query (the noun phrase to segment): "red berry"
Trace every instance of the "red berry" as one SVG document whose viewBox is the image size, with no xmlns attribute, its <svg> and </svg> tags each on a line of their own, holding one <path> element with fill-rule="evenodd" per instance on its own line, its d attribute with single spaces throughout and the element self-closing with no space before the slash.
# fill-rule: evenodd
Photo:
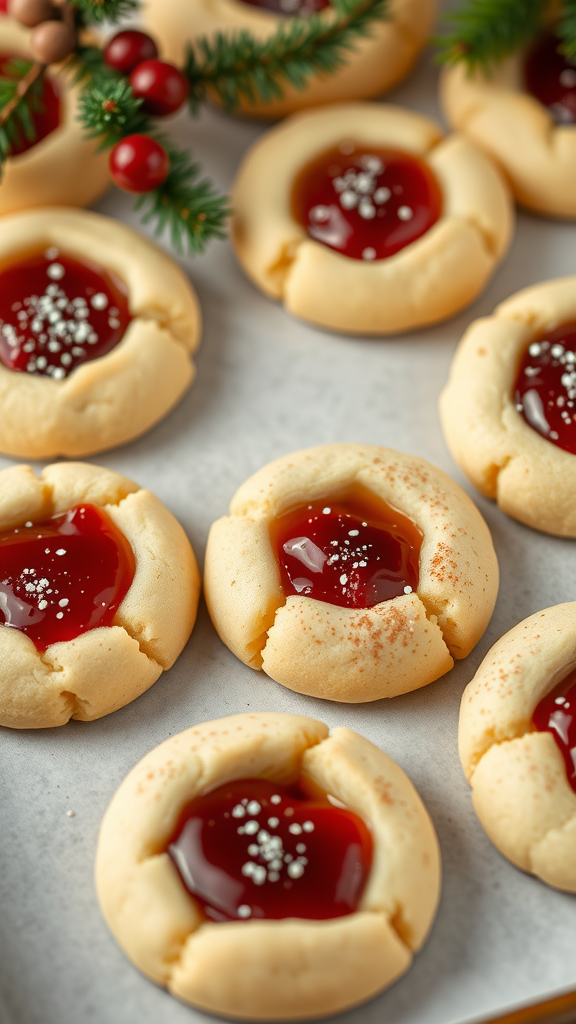
<svg viewBox="0 0 576 1024">
<path fill-rule="evenodd" d="M 164 116 L 174 113 L 180 108 L 187 98 L 189 89 L 187 80 L 180 70 L 172 64 L 153 59 L 144 61 L 133 70 L 129 78 L 134 94 L 144 99 L 143 108 L 147 113 L 158 116 Z"/>
<path fill-rule="evenodd" d="M 146 135 L 134 134 L 117 143 L 110 156 L 110 173 L 115 183 L 125 191 L 139 194 L 148 192 L 158 187 L 167 177 L 170 165 L 168 155 L 160 143 Z"/>
<path fill-rule="evenodd" d="M 125 30 L 115 35 L 108 43 L 104 51 L 104 59 L 107 65 L 116 69 L 126 76 L 138 65 L 144 61 L 156 58 L 158 54 L 158 49 L 153 39 L 148 35 L 142 32 L 134 30 Z"/>
</svg>

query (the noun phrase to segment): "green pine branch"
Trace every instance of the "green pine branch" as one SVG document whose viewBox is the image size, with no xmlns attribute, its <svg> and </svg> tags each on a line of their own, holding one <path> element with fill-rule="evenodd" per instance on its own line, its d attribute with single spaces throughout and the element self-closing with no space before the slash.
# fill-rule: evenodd
<svg viewBox="0 0 576 1024">
<path fill-rule="evenodd" d="M 167 231 L 176 250 L 181 253 L 187 250 L 193 254 L 201 254 L 210 238 L 225 238 L 227 221 L 231 212 L 227 198 L 217 193 L 210 181 L 200 178 L 200 166 L 191 161 L 187 153 L 177 150 L 164 138 L 159 138 L 170 159 L 170 172 L 164 183 L 158 188 L 142 195 L 135 201 L 135 209 L 144 211 L 143 223 L 154 222 L 156 234 Z"/>
<path fill-rule="evenodd" d="M 100 24 L 106 21 L 113 22 L 118 22 L 137 13 L 141 7 L 141 0 L 67 0 L 78 10 L 80 18 L 83 24 Z"/>
<path fill-rule="evenodd" d="M 100 149 L 111 148 L 123 138 L 133 134 L 145 134 L 157 139 L 167 152 L 170 164 L 170 170 L 165 182 L 158 188 L 135 199 L 135 209 L 142 211 L 144 223 L 154 223 L 157 234 L 167 231 L 176 250 L 180 252 L 201 253 L 211 237 L 225 238 L 226 224 L 230 211 L 227 198 L 218 194 L 210 182 L 200 177 L 200 168 L 186 153 L 178 149 L 167 139 L 156 132 L 156 120 L 142 111 L 142 100 L 135 97 L 128 80 L 105 66 L 100 50 L 90 48 L 75 56 L 75 75 L 83 84 L 79 105 L 79 118 L 87 138 L 100 138 Z"/>
<path fill-rule="evenodd" d="M 446 21 L 453 27 L 437 40 L 442 48 L 440 59 L 443 63 L 454 64 L 463 61 L 472 69 L 479 67 L 486 69 L 491 65 L 499 62 L 520 48 L 539 31 L 547 4 L 545 0 L 468 0 L 467 4 L 461 9 L 446 16 Z"/>
<path fill-rule="evenodd" d="M 43 79 L 41 73 L 27 89 L 25 94 L 19 97 L 19 91 L 28 75 L 32 72 L 34 65 L 29 61 L 19 58 L 13 58 L 4 67 L 0 77 L 0 118 L 5 109 L 11 106 L 10 114 L 0 122 L 0 172 L 4 162 L 10 154 L 13 148 L 18 146 L 25 139 L 31 143 L 37 138 L 33 116 L 43 110 Z"/>
<path fill-rule="evenodd" d="M 124 78 L 103 81 L 83 89 L 79 102 L 79 118 L 87 138 L 100 138 L 99 151 L 113 146 L 124 137 L 134 134 L 153 134 L 153 123 L 151 118 L 141 111 L 142 99 L 136 98 L 128 81 Z"/>
<path fill-rule="evenodd" d="M 562 44 L 561 49 L 567 58 L 571 59 L 576 61 L 576 0 L 563 0 L 560 16 L 556 28 L 558 34 L 562 40 Z"/>
<path fill-rule="evenodd" d="M 281 98 L 287 83 L 301 90 L 316 73 L 330 73 L 342 66 L 359 38 L 370 34 L 375 22 L 389 16 L 389 0 L 335 0 L 331 14 L 320 12 L 305 18 L 291 18 L 282 23 L 273 35 L 266 40 L 256 40 L 247 30 L 226 34 L 220 32 L 211 37 L 200 37 L 188 49 L 184 71 L 189 81 L 191 109 L 194 113 L 210 93 L 215 94 L 227 110 L 235 110 L 243 100 L 252 105 L 261 99 L 265 102 Z"/>
</svg>

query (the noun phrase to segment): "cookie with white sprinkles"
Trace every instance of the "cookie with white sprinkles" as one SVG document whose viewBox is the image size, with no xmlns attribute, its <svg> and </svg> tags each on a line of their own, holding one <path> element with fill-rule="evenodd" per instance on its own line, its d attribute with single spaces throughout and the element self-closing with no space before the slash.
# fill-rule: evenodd
<svg viewBox="0 0 576 1024">
<path fill-rule="evenodd" d="M 538 284 L 523 290 L 502 303 L 491 316 L 475 321 L 467 330 L 454 357 L 449 380 L 441 396 L 440 411 L 446 441 L 460 468 L 484 495 L 495 500 L 503 511 L 533 528 L 561 536 L 576 537 L 576 334 L 576 278 L 570 277 Z"/>
<path fill-rule="evenodd" d="M 71 718 L 89 722 L 126 705 L 150 687 L 181 653 L 194 624 L 201 585 L 194 554 L 182 528 L 165 506 L 150 492 L 115 472 L 82 463 L 60 463 L 46 467 L 38 478 L 26 465 L 0 471 L 0 725 L 17 729 L 44 728 L 65 724 Z"/>
<path fill-rule="evenodd" d="M 43 208 L 3 217 L 0 235 L 0 451 L 17 456 L 41 459 L 59 455 L 82 456 L 116 446 L 138 437 L 161 419 L 184 394 L 194 377 L 193 355 L 200 341 L 200 312 L 193 289 L 176 264 L 153 244 L 122 223 L 92 213 L 61 208 Z"/>
<path fill-rule="evenodd" d="M 262 468 L 241 486 L 231 501 L 229 514 L 216 521 L 210 530 L 205 561 L 205 593 L 209 612 L 222 640 L 242 661 L 290 689 L 313 696 L 345 702 L 367 702 L 408 692 L 432 682 L 451 669 L 454 658 L 465 658 L 483 634 L 493 610 L 498 587 L 498 567 L 490 535 L 483 518 L 461 488 L 430 463 L 414 456 L 371 445 L 335 444 L 295 452 Z"/>
<path fill-rule="evenodd" d="M 419 796 L 399 766 L 363 737 L 343 727 L 330 732 L 325 724 L 302 716 L 276 713 L 241 714 L 200 725 L 170 738 L 145 757 L 127 776 L 110 803 L 101 828 L 96 861 L 97 890 L 103 913 L 120 946 L 141 971 L 184 1001 L 208 1012 L 239 1019 L 284 1020 L 328 1016 L 362 1002 L 383 990 L 407 970 L 432 926 L 440 891 L 440 857 L 434 828 Z"/>
<path fill-rule="evenodd" d="M 513 216 L 507 187 L 497 168 L 472 144 L 458 135 L 444 137 L 437 124 L 415 112 L 377 102 L 335 105 L 298 114 L 263 135 L 248 152 L 240 168 L 233 190 L 233 244 L 244 271 L 266 295 L 281 300 L 288 311 L 319 326 L 350 333 L 387 334 L 418 328 L 447 318 L 477 297 L 504 256 L 512 236 Z"/>
</svg>

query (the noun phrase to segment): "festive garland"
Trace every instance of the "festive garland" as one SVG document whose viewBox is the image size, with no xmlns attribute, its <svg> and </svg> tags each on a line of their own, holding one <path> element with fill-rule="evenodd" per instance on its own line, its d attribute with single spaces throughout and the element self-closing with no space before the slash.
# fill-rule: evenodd
<svg viewBox="0 0 576 1024">
<path fill-rule="evenodd" d="M 158 119 L 178 110 L 187 100 L 192 114 L 212 95 L 228 109 L 281 97 L 287 83 L 301 90 L 316 72 L 330 73 L 342 66 L 358 38 L 369 35 L 374 22 L 387 17 L 389 0 L 333 0 L 331 11 L 285 20 L 267 41 L 258 41 L 247 31 L 198 38 L 189 48 L 183 69 L 159 60 L 154 40 L 140 31 L 128 30 L 118 33 L 103 50 L 80 43 L 82 30 L 106 21 L 115 23 L 138 12 L 141 0 L 67 0 L 58 6 L 50 0 L 9 0 L 8 12 L 31 30 L 30 47 L 34 61 L 14 60 L 3 66 L 0 76 L 0 168 L 23 137 L 29 142 L 35 141 L 34 114 L 42 105 L 43 76 L 50 64 L 65 62 L 81 88 L 80 118 L 86 137 L 100 139 L 100 148 L 111 148 L 110 165 L 112 179 L 124 190 L 137 194 L 136 207 L 142 211 L 143 222 L 153 222 L 157 232 L 167 229 L 177 251 L 201 252 L 210 237 L 223 237 L 230 210 L 227 198 L 217 193 L 210 181 L 200 178 L 200 166 L 158 130 Z"/>
<path fill-rule="evenodd" d="M 438 39 L 442 49 L 440 58 L 444 63 L 453 64 L 464 62 L 472 69 L 479 67 L 485 70 L 516 51 L 538 34 L 549 20 L 550 6 L 549 0 L 469 0 L 463 8 L 446 16 L 446 20 L 453 28 Z M 569 59 L 576 59 L 576 0 L 558 0 L 555 9 L 556 17 L 554 29 L 561 42 L 558 49 Z"/>
</svg>

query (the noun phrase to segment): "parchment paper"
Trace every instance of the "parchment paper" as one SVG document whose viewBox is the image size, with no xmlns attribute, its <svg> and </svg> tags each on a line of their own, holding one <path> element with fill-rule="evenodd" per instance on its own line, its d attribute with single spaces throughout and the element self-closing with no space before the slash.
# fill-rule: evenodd
<svg viewBox="0 0 576 1024">
<path fill-rule="evenodd" d="M 182 261 L 199 293 L 206 321 L 196 384 L 176 410 L 152 432 L 135 443 L 94 459 L 153 489 L 183 523 L 201 560 L 210 523 L 224 513 L 237 486 L 264 463 L 291 450 L 337 440 L 389 445 L 425 457 L 455 477 L 477 502 L 493 533 L 502 575 L 499 603 L 487 633 L 469 658 L 443 679 L 416 693 L 367 705 L 350 706 L 300 697 L 239 663 L 218 639 L 203 605 L 190 642 L 173 669 L 132 705 L 100 721 L 44 731 L 0 732 L 0 1021 L 4 1024 L 191 1024 L 205 1018 L 150 983 L 126 960 L 100 916 L 93 884 L 93 860 L 100 819 L 119 782 L 138 759 L 159 742 L 192 724 L 231 713 L 272 709 L 299 712 L 358 730 L 396 759 L 418 787 L 438 830 L 444 865 L 444 894 L 432 934 L 409 974 L 381 997 L 347 1015 L 351 1024 L 454 1024 L 576 985 L 576 898 L 556 892 L 515 869 L 496 852 L 476 820 L 455 748 L 460 695 L 492 643 L 519 620 L 546 606 L 576 598 L 574 542 L 545 537 L 508 519 L 467 485 L 445 448 L 436 406 L 456 344 L 468 323 L 524 285 L 575 271 L 576 226 L 520 214 L 511 254 L 483 296 L 457 319 L 429 330 L 386 341 L 333 336 L 293 320 L 245 280 L 226 243 L 212 244 L 206 258 Z M 264 127 L 207 111 L 197 123 L 180 116 L 171 129 L 180 142 L 187 140 L 219 185 L 228 189 L 240 156 Z M 390 98 L 436 117 L 436 68 L 425 58 L 416 74 Z M 97 209 L 136 224 L 129 198 L 111 191 Z"/>
</svg>

